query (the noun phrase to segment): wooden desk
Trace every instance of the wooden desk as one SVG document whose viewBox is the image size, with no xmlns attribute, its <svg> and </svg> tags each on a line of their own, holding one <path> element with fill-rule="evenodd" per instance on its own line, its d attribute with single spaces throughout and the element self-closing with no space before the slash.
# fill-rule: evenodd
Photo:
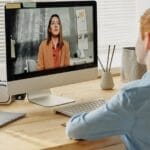
<svg viewBox="0 0 150 150">
<path fill-rule="evenodd" d="M 22 119 L 16 121 L 0 129 L 0 149 L 8 150 L 12 149 L 19 150 L 37 150 L 41 149 L 60 150 L 81 150 L 79 149 L 86 150 L 122 150 L 125 148 L 118 137 L 111 137 L 103 139 L 96 141 L 80 141 L 70 140 L 65 134 L 65 128 L 61 124 L 67 121 L 69 118 L 62 115 L 56 114 L 53 112 L 53 108 L 47 107 L 43 107 L 30 103 L 26 100 L 24 101 L 16 101 L 6 106 L 0 106 L 0 110 L 18 112 L 26 112 L 26 117 Z M 114 77 L 115 85 L 114 90 L 104 91 L 100 89 L 100 79 L 95 80 L 81 83 L 64 86 L 52 89 L 52 93 L 54 93 L 60 96 L 71 98 L 77 101 L 91 100 L 97 98 L 102 97 L 107 99 L 111 97 L 117 90 L 120 86 L 120 77 Z"/>
</svg>

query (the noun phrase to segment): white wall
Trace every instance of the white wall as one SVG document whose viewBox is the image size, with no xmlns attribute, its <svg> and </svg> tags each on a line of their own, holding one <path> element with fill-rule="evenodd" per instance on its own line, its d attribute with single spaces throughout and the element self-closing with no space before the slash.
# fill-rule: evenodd
<svg viewBox="0 0 150 150">
<path fill-rule="evenodd" d="M 112 49 L 114 44 L 116 45 L 116 50 L 114 56 L 113 62 L 112 63 L 112 67 L 120 67 L 121 65 L 121 57 L 123 49 L 123 47 L 131 47 L 135 46 L 136 40 L 135 35 L 136 37 L 136 29 L 135 27 L 137 26 L 136 21 L 136 0 L 97 0 L 98 20 L 98 54 L 100 58 L 104 65 L 105 67 L 107 62 L 108 45 L 111 45 L 111 49 Z"/>
<path fill-rule="evenodd" d="M 137 17 L 139 18 L 147 8 L 150 8 L 150 0 L 136 0 L 137 2 Z"/>
<path fill-rule="evenodd" d="M 141 16 L 144 12 L 146 9 L 150 8 L 150 0 L 136 0 L 136 18 L 138 26 L 137 29 L 137 36 L 139 32 L 139 20 Z"/>
</svg>

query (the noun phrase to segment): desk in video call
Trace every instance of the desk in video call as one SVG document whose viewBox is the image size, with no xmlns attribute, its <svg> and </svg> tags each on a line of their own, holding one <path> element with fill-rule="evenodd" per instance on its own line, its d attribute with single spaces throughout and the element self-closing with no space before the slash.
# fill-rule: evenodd
<svg viewBox="0 0 150 150">
<path fill-rule="evenodd" d="M 4 111 L 21 112 L 26 112 L 26 117 L 9 124 L 0 129 L 1 130 L 0 135 L 0 149 L 18 149 L 25 150 L 29 149 L 36 150 L 42 149 L 59 150 L 99 150 L 97 149 L 104 150 L 123 150 L 124 148 L 123 144 L 119 138 L 120 137 L 111 137 L 92 142 L 86 141 L 79 141 L 71 140 L 66 136 L 65 131 L 65 127 L 61 125 L 68 120 L 68 117 L 58 114 L 53 113 L 53 108 L 47 107 L 42 107 L 28 102 L 27 100 L 23 101 L 18 100 L 6 106 L 0 106 L 0 110 Z M 67 97 L 71 98 L 77 101 L 81 101 L 90 100 L 102 97 L 103 98 L 108 99 L 115 94 L 120 86 L 120 77 L 114 77 L 115 86 L 113 90 L 108 90 L 104 91 L 100 89 L 100 79 L 80 83 L 59 87 L 51 89 L 53 94 L 54 93 L 60 96 Z"/>
</svg>

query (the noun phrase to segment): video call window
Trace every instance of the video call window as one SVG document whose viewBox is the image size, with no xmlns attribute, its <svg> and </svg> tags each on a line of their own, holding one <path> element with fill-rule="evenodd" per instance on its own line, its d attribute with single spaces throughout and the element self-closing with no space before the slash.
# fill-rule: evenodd
<svg viewBox="0 0 150 150">
<path fill-rule="evenodd" d="M 9 62 L 9 70 L 11 74 L 16 75 L 27 74 L 33 72 L 39 72 L 47 70 L 56 70 L 59 68 L 63 68 L 81 66 L 88 64 L 94 63 L 94 44 L 93 40 L 94 36 L 93 34 L 94 30 L 93 19 L 93 6 L 71 6 L 69 7 L 62 7 L 40 8 L 27 8 L 13 9 L 9 9 L 5 11 L 6 21 L 6 38 L 9 43 L 7 47 L 10 51 L 7 50 Z"/>
</svg>

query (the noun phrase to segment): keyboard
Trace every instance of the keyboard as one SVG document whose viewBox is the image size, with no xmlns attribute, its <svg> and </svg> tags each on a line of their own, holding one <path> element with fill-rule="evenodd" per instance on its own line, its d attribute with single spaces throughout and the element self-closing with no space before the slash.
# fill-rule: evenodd
<svg viewBox="0 0 150 150">
<path fill-rule="evenodd" d="M 96 109 L 100 107 L 104 104 L 105 104 L 105 100 L 103 99 L 97 99 L 97 100 L 85 102 L 70 104 L 56 108 L 54 111 L 57 113 L 61 113 L 62 114 L 70 117 L 76 114 L 83 112 L 89 112 Z"/>
</svg>

